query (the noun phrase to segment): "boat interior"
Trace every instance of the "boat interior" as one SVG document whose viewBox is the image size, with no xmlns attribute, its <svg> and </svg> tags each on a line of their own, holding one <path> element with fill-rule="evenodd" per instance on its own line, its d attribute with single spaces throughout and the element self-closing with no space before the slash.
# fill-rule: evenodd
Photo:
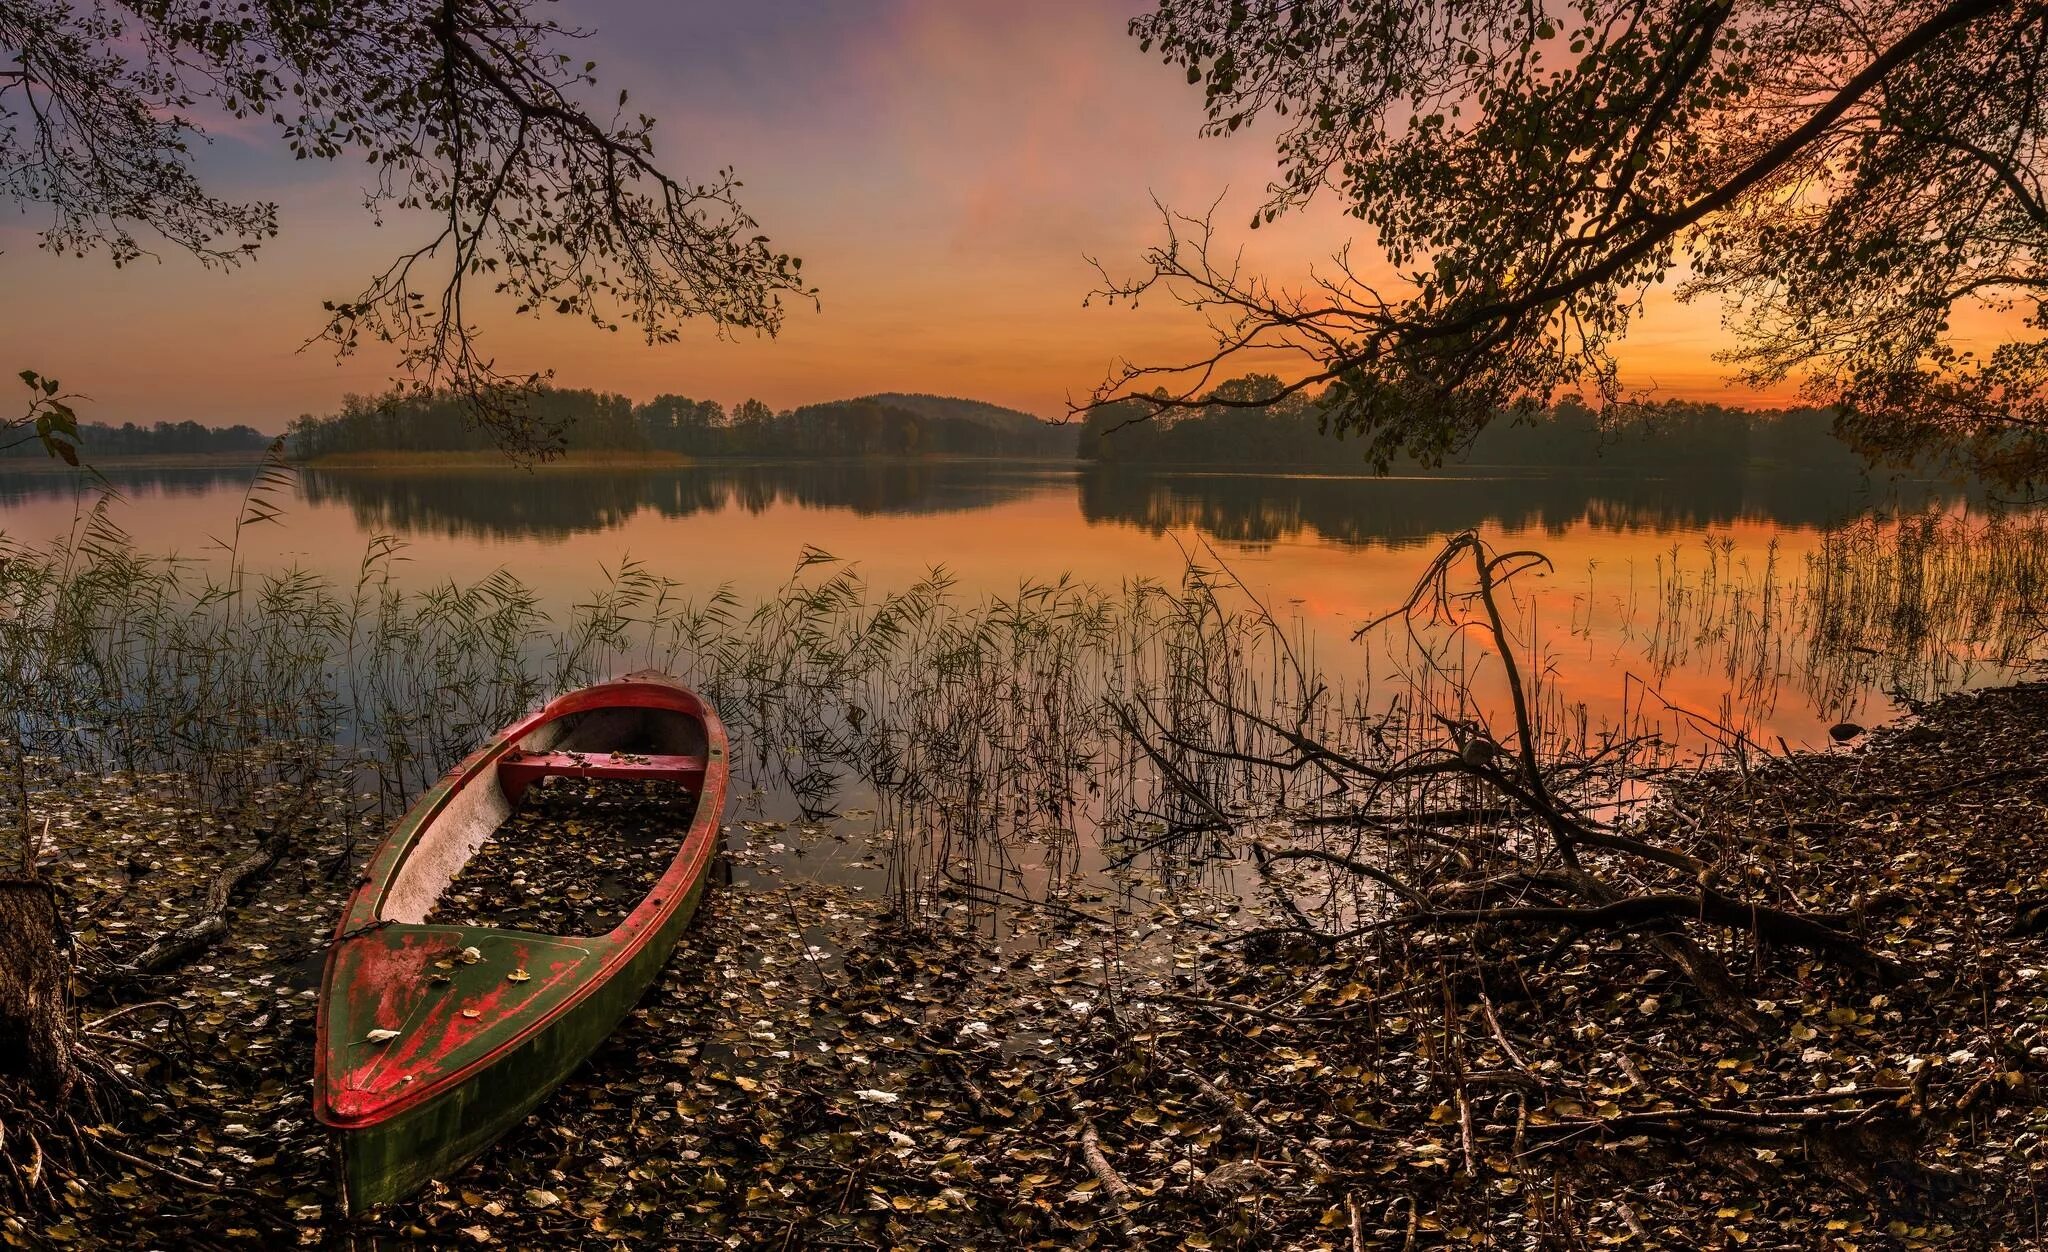
<svg viewBox="0 0 2048 1252">
<path fill-rule="evenodd" d="M 382 900 L 379 920 L 406 925 L 424 922 L 443 893 L 479 849 L 506 822 L 531 784 L 550 776 L 674 781 L 693 791 L 702 786 L 709 738 L 699 717 L 665 708 L 612 707 L 567 714 L 536 727 L 454 793 L 412 844 Z"/>
</svg>

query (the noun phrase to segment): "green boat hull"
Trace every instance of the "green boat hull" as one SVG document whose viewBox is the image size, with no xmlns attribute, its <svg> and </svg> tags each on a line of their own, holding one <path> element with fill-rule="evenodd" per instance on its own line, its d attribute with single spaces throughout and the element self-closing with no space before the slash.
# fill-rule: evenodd
<svg viewBox="0 0 2048 1252">
<path fill-rule="evenodd" d="M 686 687 L 665 675 L 646 673 L 571 692 L 504 730 L 425 792 L 372 855 L 340 919 L 323 976 L 316 1027 L 314 1114 L 331 1131 L 337 1152 L 339 1203 L 350 1214 L 404 1198 L 431 1180 L 446 1177 L 514 1128 L 599 1047 L 657 978 L 697 910 L 717 847 L 729 775 L 725 732 L 714 711 Z M 694 791 L 697 808 L 666 870 L 624 920 L 604 935 L 581 937 L 429 923 L 433 902 L 534 780 L 547 775 L 666 779 Z"/>
<path fill-rule="evenodd" d="M 659 975 L 701 900 L 704 885 L 701 877 L 663 932 L 619 972 L 561 1016 L 466 1083 L 389 1120 L 370 1127 L 333 1132 L 341 1163 L 341 1190 L 346 1212 L 359 1212 L 406 1197 L 434 1179 L 446 1177 L 506 1135 L 551 1094 L 605 1041 Z"/>
</svg>

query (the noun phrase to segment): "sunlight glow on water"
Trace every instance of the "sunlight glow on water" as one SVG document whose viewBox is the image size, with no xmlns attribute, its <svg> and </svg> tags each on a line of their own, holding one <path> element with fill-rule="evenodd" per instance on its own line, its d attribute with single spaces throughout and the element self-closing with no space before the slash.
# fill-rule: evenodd
<svg viewBox="0 0 2048 1252">
<path fill-rule="evenodd" d="M 372 535 L 391 534 L 406 543 L 396 575 L 411 587 L 511 570 L 557 612 L 580 601 L 628 556 L 699 598 L 728 583 L 745 602 L 781 587 L 807 545 L 852 562 L 874 590 L 901 588 L 942 565 L 965 598 L 1012 595 L 1023 582 L 1066 576 L 1112 589 L 1137 579 L 1177 585 L 1189 564 L 1223 565 L 1284 622 L 1304 626 L 1313 662 L 1350 683 L 1388 678 L 1389 656 L 1350 639 L 1355 627 L 1400 603 L 1442 537 L 1475 526 L 1497 547 L 1541 550 L 1554 569 L 1519 581 L 1523 637 L 1538 640 L 1548 692 L 1567 706 L 1584 701 L 1596 722 L 1660 699 L 1798 746 L 1822 744 L 1836 720 L 1883 721 L 1893 705 L 1872 682 L 1833 676 L 1810 682 L 1788 608 L 1763 622 L 1792 632 L 1762 640 L 1745 633 L 1767 586 L 1801 581 L 1829 526 L 1856 518 L 1894 489 L 1809 489 L 1777 478 L 1687 482 L 1477 471 L 1456 477 L 1384 480 L 1301 475 L 1112 475 L 1051 465 L 932 461 L 729 465 L 643 471 L 448 469 L 302 472 L 281 524 L 247 528 L 239 541 L 251 569 L 302 568 L 347 587 Z M 143 549 L 219 565 L 252 468 L 111 471 L 125 498 L 113 515 Z M 55 474 L 0 475 L 0 532 L 32 544 L 66 532 L 86 495 L 79 484 Z M 1954 668 L 1944 684 L 1986 681 L 2006 671 L 1984 666 Z"/>
</svg>

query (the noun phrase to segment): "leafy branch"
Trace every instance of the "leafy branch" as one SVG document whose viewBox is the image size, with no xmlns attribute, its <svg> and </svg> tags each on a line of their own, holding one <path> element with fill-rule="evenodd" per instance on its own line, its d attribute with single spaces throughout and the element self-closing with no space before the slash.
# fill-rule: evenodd
<svg viewBox="0 0 2048 1252">
<path fill-rule="evenodd" d="M 68 402 L 78 397 L 60 391 L 61 384 L 55 379 L 42 377 L 33 370 L 22 370 L 19 376 L 30 392 L 30 400 L 24 415 L 9 420 L 0 430 L 0 453 L 32 442 L 40 442 L 49 455 L 75 467 L 79 464 L 78 451 L 79 430 L 76 415 Z"/>
</svg>

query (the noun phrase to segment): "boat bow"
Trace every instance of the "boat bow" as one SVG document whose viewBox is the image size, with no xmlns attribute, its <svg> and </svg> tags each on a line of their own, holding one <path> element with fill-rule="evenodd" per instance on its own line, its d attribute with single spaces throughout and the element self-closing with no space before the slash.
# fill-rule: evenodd
<svg viewBox="0 0 2048 1252">
<path fill-rule="evenodd" d="M 337 1127 L 375 1123 L 458 1085 L 540 1028 L 597 974 L 611 942 L 483 928 L 395 924 L 374 927 L 345 940 L 335 954 L 330 991 L 345 1003 L 327 1016 L 328 1037 L 321 1041 L 327 1060 L 323 1120 Z"/>
</svg>

